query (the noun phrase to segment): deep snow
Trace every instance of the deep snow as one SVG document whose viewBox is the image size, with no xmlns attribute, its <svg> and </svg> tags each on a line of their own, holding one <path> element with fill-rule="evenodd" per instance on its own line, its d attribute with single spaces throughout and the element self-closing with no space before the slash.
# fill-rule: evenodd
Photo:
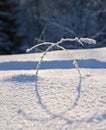
<svg viewBox="0 0 106 130">
<path fill-rule="evenodd" d="M 69 50 L 77 60 L 81 71 L 82 76 L 80 79 L 76 68 L 72 64 L 72 60 L 71 56 L 64 51 L 60 51 L 48 52 L 44 59 L 39 72 L 38 77 L 35 76 L 35 69 L 38 61 L 43 53 L 17 55 L 7 56 L 0 56 L 0 130 L 92 130 L 105 130 L 106 128 L 106 69 L 106 48 L 99 49 L 75 50 Z"/>
</svg>

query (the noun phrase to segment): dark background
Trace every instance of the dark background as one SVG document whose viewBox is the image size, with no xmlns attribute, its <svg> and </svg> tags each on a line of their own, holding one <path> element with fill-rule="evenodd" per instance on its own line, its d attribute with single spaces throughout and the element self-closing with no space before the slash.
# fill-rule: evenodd
<svg viewBox="0 0 106 130">
<path fill-rule="evenodd" d="M 40 40 L 45 41 L 56 42 L 62 38 L 66 38 L 68 37 L 72 38 L 77 37 L 86 37 L 93 38 L 97 41 L 96 45 L 87 45 L 82 46 L 78 43 L 74 42 L 70 43 L 66 42 L 61 45 L 65 47 L 65 48 L 70 49 L 76 49 L 83 48 L 81 49 L 100 47 L 106 47 L 106 0 L 0 0 L 0 55 L 9 54 L 17 54 L 26 53 L 26 49 L 40 42 Z M 33 52 L 44 51 L 47 46 L 42 46 L 33 51 Z"/>
</svg>

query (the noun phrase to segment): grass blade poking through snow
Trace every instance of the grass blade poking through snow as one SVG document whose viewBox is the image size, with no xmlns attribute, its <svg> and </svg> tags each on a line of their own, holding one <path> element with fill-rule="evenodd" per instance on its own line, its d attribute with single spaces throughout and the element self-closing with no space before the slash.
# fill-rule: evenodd
<svg viewBox="0 0 106 130">
<path fill-rule="evenodd" d="M 41 57 L 37 65 L 36 70 L 36 76 L 38 76 L 38 72 L 41 64 L 43 61 L 43 59 L 49 50 L 50 50 L 55 46 L 56 46 L 61 49 L 65 51 L 70 55 L 71 55 L 71 56 L 73 59 L 73 63 L 74 65 L 77 69 L 80 77 L 81 77 L 80 68 L 79 70 L 78 64 L 76 60 L 70 52 L 60 45 L 61 43 L 65 42 L 69 41 L 67 42 L 71 42 L 75 41 L 81 44 L 81 45 L 88 44 L 96 44 L 96 41 L 94 39 L 86 38 L 76 38 L 78 37 L 72 39 L 70 38 L 65 38 L 59 39 L 61 40 L 55 43 L 47 42 L 45 42 L 41 43 L 34 46 L 29 49 L 26 50 L 26 52 L 29 52 L 34 49 L 40 46 L 45 45 L 50 45 L 45 51 Z"/>
</svg>

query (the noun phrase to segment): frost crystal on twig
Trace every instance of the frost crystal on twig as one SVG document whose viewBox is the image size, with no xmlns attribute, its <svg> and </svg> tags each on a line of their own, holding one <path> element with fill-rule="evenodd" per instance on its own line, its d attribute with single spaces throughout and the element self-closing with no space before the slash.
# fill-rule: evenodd
<svg viewBox="0 0 106 130">
<path fill-rule="evenodd" d="M 94 39 L 86 38 L 80 38 L 79 41 L 84 43 L 91 44 L 96 44 L 96 41 Z"/>
<path fill-rule="evenodd" d="M 73 63 L 74 65 L 77 69 L 80 77 L 81 77 L 80 68 L 79 70 L 78 64 L 76 60 L 70 52 L 60 45 L 61 43 L 69 41 L 67 42 L 70 42 L 75 41 L 81 44 L 81 45 L 88 44 L 96 44 L 96 41 L 94 39 L 86 38 L 77 38 L 77 37 L 73 39 L 69 38 L 61 38 L 60 41 L 59 41 L 55 43 L 47 42 L 43 42 L 34 46 L 29 49 L 26 50 L 26 52 L 29 52 L 37 47 L 44 45 L 50 45 L 45 51 L 41 57 L 37 65 L 36 70 L 36 75 L 37 77 L 40 66 L 43 61 L 44 56 L 46 55 L 48 51 L 52 49 L 52 47 L 56 46 L 57 47 L 65 51 L 70 55 L 71 55 L 71 56 L 73 59 Z"/>
</svg>

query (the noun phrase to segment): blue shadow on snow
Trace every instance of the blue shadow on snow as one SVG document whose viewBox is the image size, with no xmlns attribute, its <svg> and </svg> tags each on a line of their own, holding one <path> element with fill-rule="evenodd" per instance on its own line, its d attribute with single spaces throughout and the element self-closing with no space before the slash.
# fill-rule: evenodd
<svg viewBox="0 0 106 130">
<path fill-rule="evenodd" d="M 24 83 L 27 82 L 35 82 L 36 80 L 36 76 L 34 75 L 29 75 L 23 74 L 21 75 L 15 75 L 11 77 L 4 80 L 5 81 L 18 82 Z"/>
<path fill-rule="evenodd" d="M 8 62 L 1 62 L 0 65 L 0 70 L 31 70 L 35 69 L 38 62 L 30 61 L 12 61 Z M 73 64 L 73 60 L 57 60 L 55 61 L 43 61 L 40 67 L 40 69 L 71 69 L 76 67 Z M 99 69 L 105 69 L 106 67 L 106 62 L 99 61 L 94 59 L 88 59 L 86 60 L 81 59 L 77 60 L 79 68 L 84 68 Z"/>
</svg>

